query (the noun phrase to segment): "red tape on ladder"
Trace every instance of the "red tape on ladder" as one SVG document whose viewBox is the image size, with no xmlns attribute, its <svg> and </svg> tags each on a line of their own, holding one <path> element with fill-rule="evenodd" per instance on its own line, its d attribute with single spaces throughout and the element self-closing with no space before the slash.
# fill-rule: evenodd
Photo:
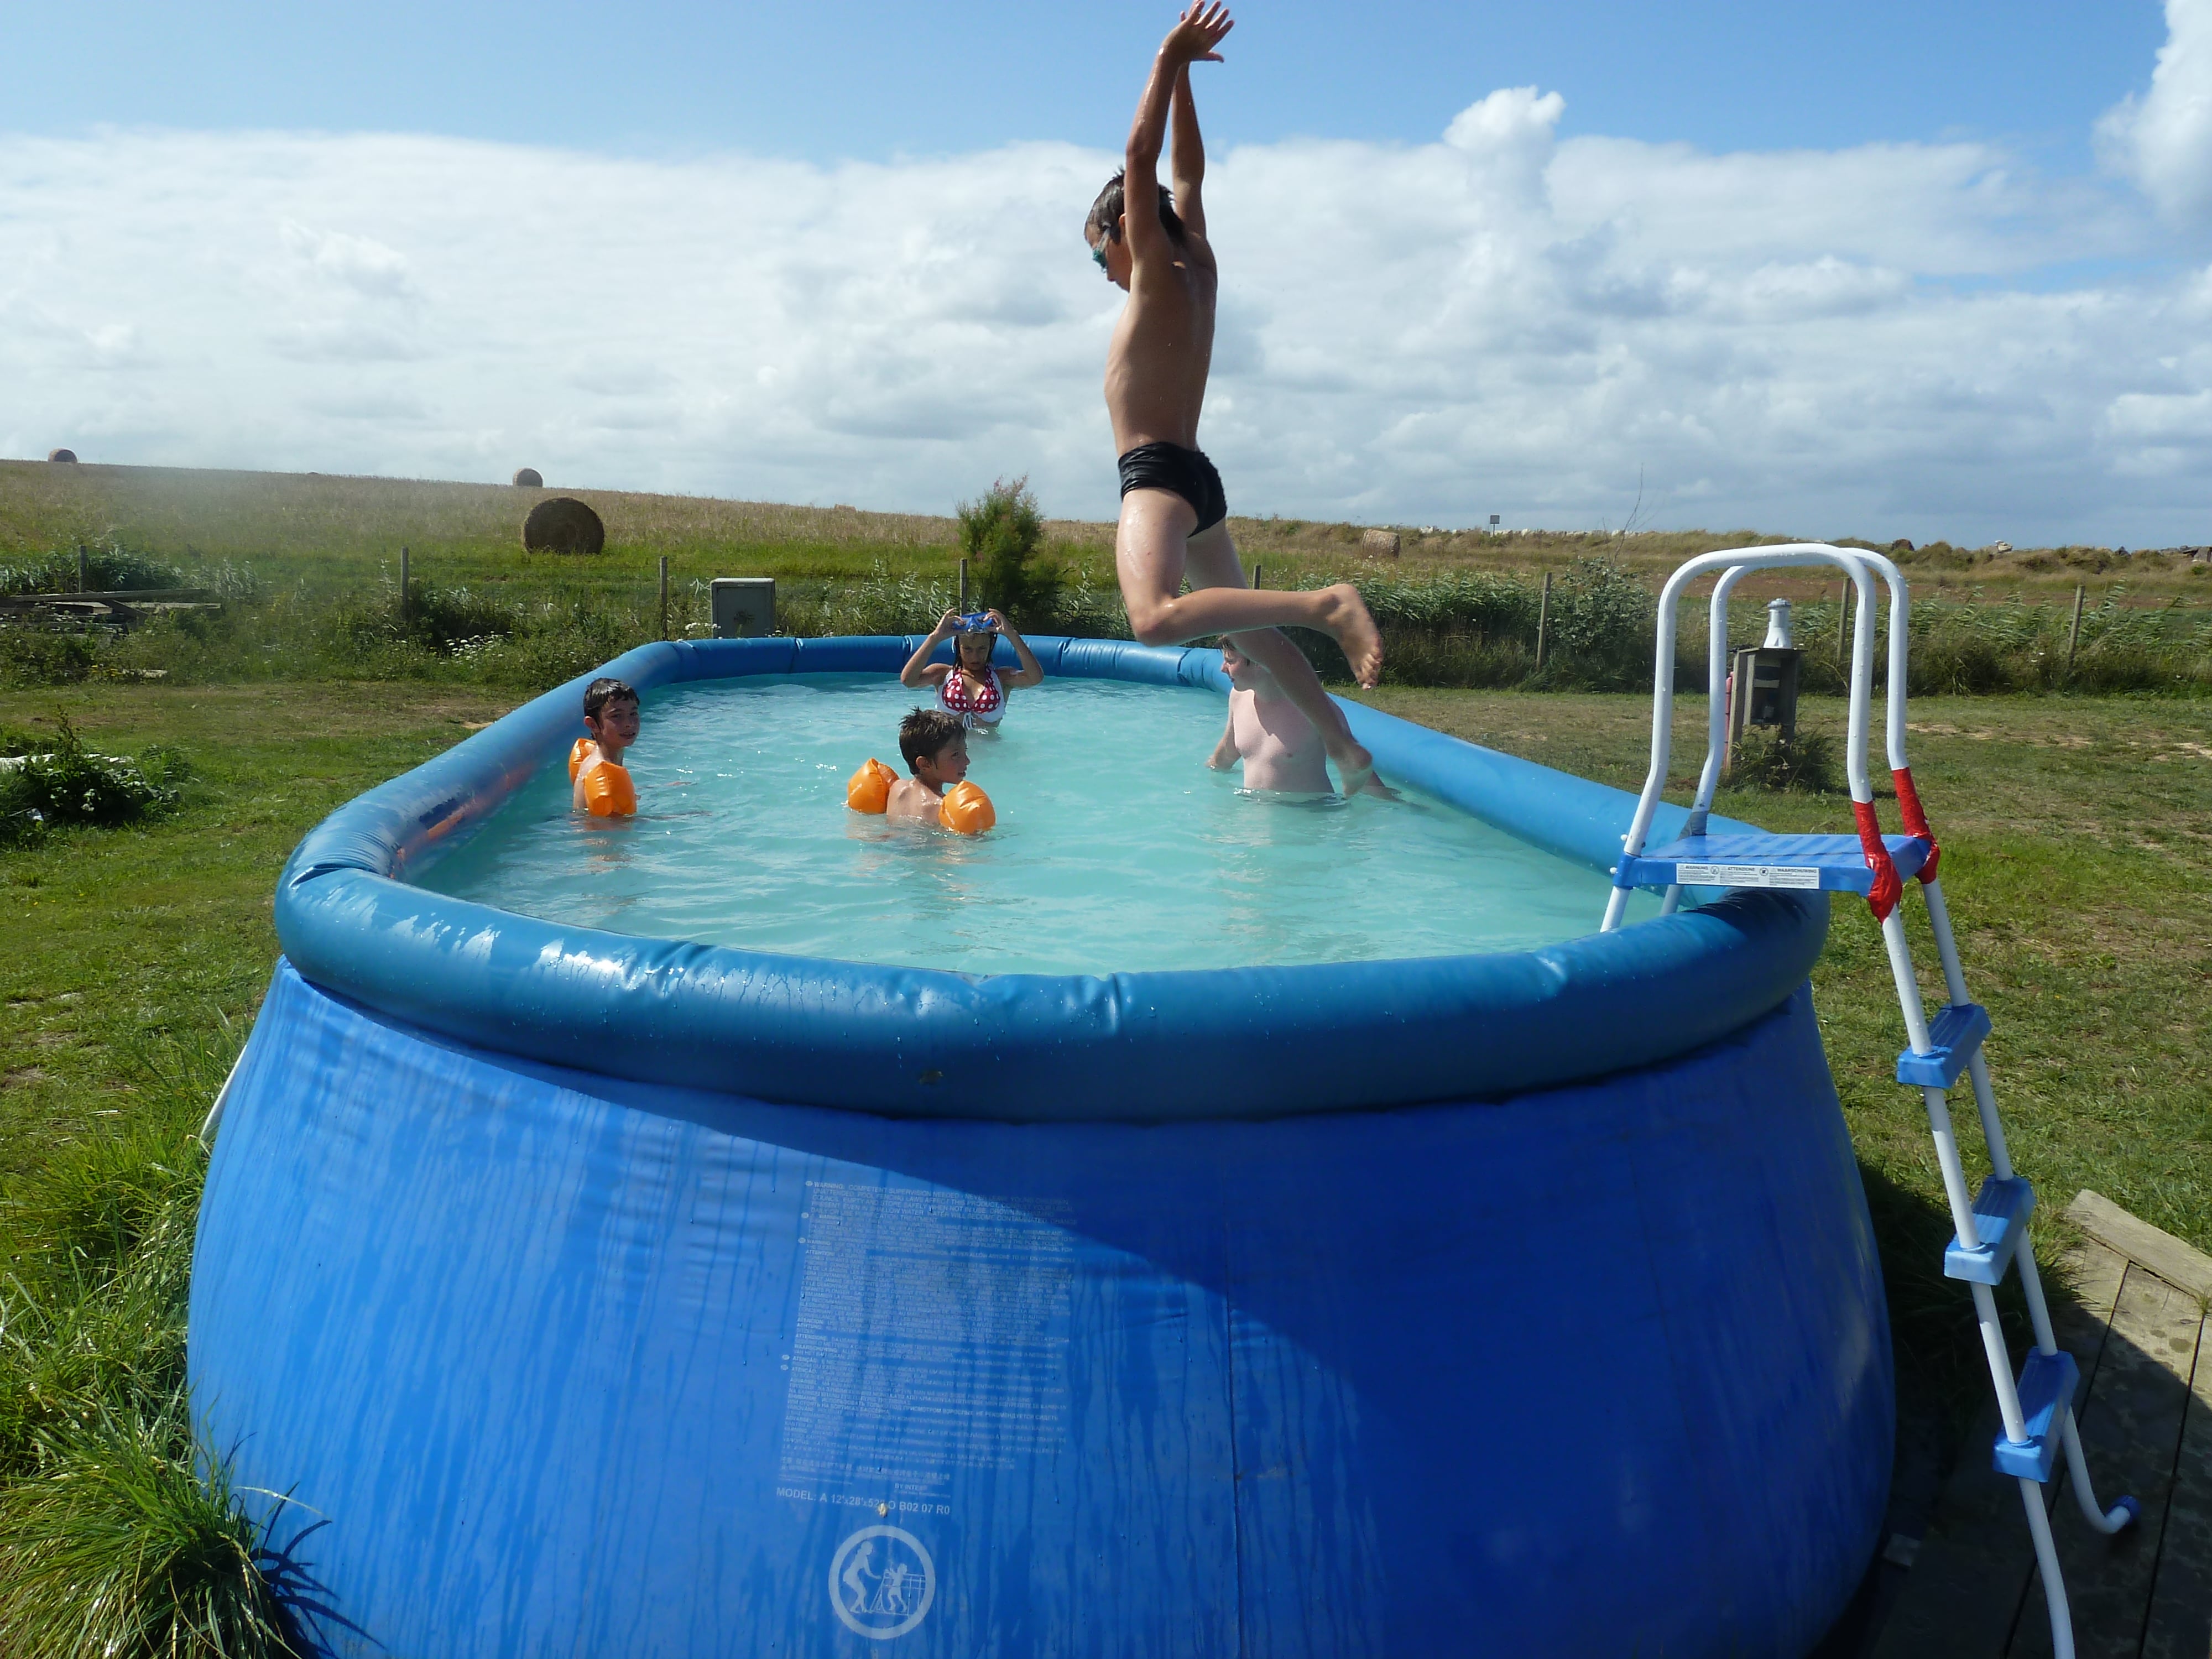
<svg viewBox="0 0 2212 1659">
<path fill-rule="evenodd" d="M 1927 842 L 1929 852 L 1917 875 L 1923 884 L 1936 880 L 1941 851 L 1935 835 L 1926 818 L 1908 768 L 1893 769 L 1905 834 Z"/>
<path fill-rule="evenodd" d="M 1875 878 L 1867 902 L 1877 922 L 1885 921 L 1899 903 L 1902 891 L 1901 880 L 1882 839 L 1874 805 L 1869 802 L 1853 801 L 1853 810 L 1865 861 Z"/>
</svg>

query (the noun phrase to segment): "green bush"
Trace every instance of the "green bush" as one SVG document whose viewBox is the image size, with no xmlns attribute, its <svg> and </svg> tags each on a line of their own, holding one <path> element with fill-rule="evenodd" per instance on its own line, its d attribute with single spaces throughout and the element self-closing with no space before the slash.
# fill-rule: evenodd
<svg viewBox="0 0 2212 1659">
<path fill-rule="evenodd" d="M 94 675 L 100 659 L 103 636 L 82 629 L 53 629 L 18 623 L 0 623 L 0 683 L 20 687 L 46 687 L 82 683 Z"/>
<path fill-rule="evenodd" d="M 127 548 L 111 536 L 107 540 L 85 544 L 85 586 L 88 590 L 115 592 L 172 589 L 205 585 L 191 580 L 184 568 L 171 562 Z M 0 592 L 13 593 L 77 592 L 78 560 L 76 548 L 56 549 L 21 562 L 0 564 Z"/>
<path fill-rule="evenodd" d="M 97 754 L 85 749 L 65 715 L 57 738 L 38 750 L 0 760 L 0 845 L 26 842 L 58 824 L 78 823 L 109 826 L 131 823 L 173 811 L 179 805 L 190 764 L 180 751 L 165 745 L 150 748 L 139 759 Z"/>
<path fill-rule="evenodd" d="M 1778 727 L 1750 726 L 1735 741 L 1726 783 L 1731 787 L 1779 793 L 1835 793 L 1840 787 L 1837 745 L 1828 734 L 1801 728 L 1793 738 L 1784 738 Z"/>
<path fill-rule="evenodd" d="M 1025 478 L 996 481 L 979 501 L 957 505 L 961 550 L 971 561 L 974 601 L 1018 617 L 1048 614 L 1054 607 L 1064 577 L 1057 565 L 1042 556 L 1044 522 L 1039 505 Z"/>
</svg>

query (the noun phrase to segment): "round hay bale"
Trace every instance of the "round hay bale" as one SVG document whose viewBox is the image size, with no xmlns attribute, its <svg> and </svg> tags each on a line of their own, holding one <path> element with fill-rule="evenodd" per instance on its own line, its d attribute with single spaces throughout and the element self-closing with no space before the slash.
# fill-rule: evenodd
<svg viewBox="0 0 2212 1659">
<path fill-rule="evenodd" d="M 538 503 L 529 514 L 523 526 L 523 541 L 526 550 L 596 555 L 605 548 L 605 530 L 599 517 L 589 506 L 579 500 L 566 496 L 549 498 Z"/>
<path fill-rule="evenodd" d="M 1395 532 L 1370 528 L 1362 534 L 1360 546 L 1363 556 L 1395 558 L 1399 556 L 1401 550 L 1401 538 Z"/>
<path fill-rule="evenodd" d="M 513 485 L 521 488 L 543 488 L 544 478 L 538 470 L 526 466 L 518 470 L 513 476 Z"/>
<path fill-rule="evenodd" d="M 78 459 L 74 451 L 65 447 L 59 447 L 50 451 L 47 459 L 50 463 L 61 464 L 76 464 Z"/>
</svg>

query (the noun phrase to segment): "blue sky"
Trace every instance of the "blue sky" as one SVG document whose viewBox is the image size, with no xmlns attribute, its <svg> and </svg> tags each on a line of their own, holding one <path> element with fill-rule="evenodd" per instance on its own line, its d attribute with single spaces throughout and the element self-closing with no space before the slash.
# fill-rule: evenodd
<svg viewBox="0 0 2212 1659">
<path fill-rule="evenodd" d="M 1148 5 L 741 8 L 419 5 L 16 7 L 8 23 L 12 85 L 0 112 L 0 454 L 69 446 L 89 460 L 494 478 L 530 464 L 559 483 L 941 512 L 1000 476 L 1028 473 L 1054 514 L 1109 517 L 1116 502 L 1098 375 L 1120 296 L 1097 278 L 1075 228 L 1119 149 L 1145 65 L 1172 11 Z M 1224 297 L 1204 430 L 1238 511 L 1412 523 L 1617 526 L 1644 494 L 1641 522 L 1806 534 L 2174 544 L 2212 537 L 2212 0 L 2008 4 L 1253 5 L 1199 85 Z"/>
<path fill-rule="evenodd" d="M 361 3 L 105 3 L 11 8 L 10 57 L 39 72 L 13 76 L 0 125 L 17 131 L 69 135 L 101 123 L 191 128 L 403 131 L 644 152 L 707 148 L 824 161 L 964 151 L 1018 140 L 1108 143 L 1129 118 L 1133 71 L 1171 14 L 1161 6 L 862 3 L 851 0 L 800 5 Z M 2165 30 L 2160 6 L 2142 0 L 1807 3 L 1556 0 L 1363 6 L 1264 0 L 1243 9 L 1227 51 L 1237 70 L 1207 90 L 1208 119 L 1224 144 L 1310 136 L 1427 142 L 1480 89 L 1532 83 L 1567 97 L 1561 137 L 1593 132 L 1720 150 L 1815 148 L 1967 136 L 2006 139 L 2066 169 L 2088 167 L 2088 128 L 2100 112 L 2145 82 Z"/>
</svg>

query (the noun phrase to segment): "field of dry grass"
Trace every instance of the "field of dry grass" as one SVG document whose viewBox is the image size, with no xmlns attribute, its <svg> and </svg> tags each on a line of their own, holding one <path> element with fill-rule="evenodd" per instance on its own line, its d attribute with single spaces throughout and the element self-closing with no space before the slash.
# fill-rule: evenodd
<svg viewBox="0 0 2212 1659">
<path fill-rule="evenodd" d="M 666 555 L 678 583 L 736 574 L 832 578 L 872 573 L 941 574 L 958 554 L 951 500 L 939 516 L 555 487 L 541 489 L 410 479 L 0 461 L 0 563 L 108 538 L 161 557 L 249 562 L 269 580 L 348 585 L 395 561 L 403 544 L 443 582 L 515 580 L 633 586 Z M 1392 561 L 1362 555 L 1360 524 L 1240 516 L 1230 523 L 1247 561 L 1262 565 L 1270 586 L 1364 569 L 1409 580 L 1462 572 L 1529 574 L 1601 556 L 1654 577 L 1693 553 L 1758 542 L 1847 536 L 1850 526 L 1797 526 L 1786 534 L 1747 530 L 1645 532 L 1625 537 L 1576 531 L 1510 532 L 1396 526 L 1401 555 Z M 1995 552 L 1936 544 L 1905 556 L 1922 593 L 2052 599 L 2087 583 L 2093 599 L 2117 584 L 2132 605 L 2212 604 L 2212 563 L 2192 564 L 2187 551 L 2137 551 L 2081 547 Z M 530 507 L 550 494 L 570 494 L 592 504 L 607 526 L 608 550 L 590 562 L 522 551 L 519 528 Z M 1102 581 L 1109 579 L 1113 526 L 1063 518 L 1048 522 L 1048 544 L 1060 560 Z M 1818 579 L 1771 577 L 1759 592 L 1813 599 L 1831 589 Z"/>
</svg>

